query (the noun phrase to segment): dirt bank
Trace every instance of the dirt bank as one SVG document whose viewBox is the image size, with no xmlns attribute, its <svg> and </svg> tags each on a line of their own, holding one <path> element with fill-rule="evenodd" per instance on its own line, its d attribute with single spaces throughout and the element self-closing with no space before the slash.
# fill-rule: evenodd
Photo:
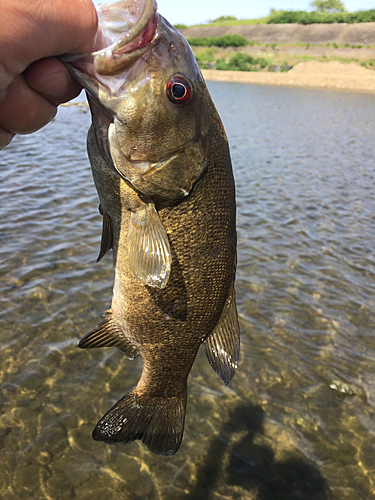
<svg viewBox="0 0 375 500">
<path fill-rule="evenodd" d="M 328 88 L 360 92 L 375 93 L 375 72 L 364 68 L 354 63 L 344 64 L 334 61 L 324 63 L 312 61 L 310 62 L 300 63 L 287 73 L 257 72 L 247 72 L 204 70 L 202 72 L 206 80 L 226 81 L 276 85 Z"/>
<path fill-rule="evenodd" d="M 375 44 L 375 22 L 367 23 L 348 24 L 344 23 L 324 24 L 314 24 L 305 26 L 297 24 L 253 25 L 213 27 L 204 27 L 188 28 L 180 31 L 187 38 L 192 37 L 215 36 L 222 36 L 228 34 L 239 34 L 250 40 L 255 40 L 261 43 L 269 43 L 292 44 L 297 43 L 322 44 L 322 45 L 335 42 L 340 45 L 349 44 L 353 44 L 370 45 Z"/>
</svg>

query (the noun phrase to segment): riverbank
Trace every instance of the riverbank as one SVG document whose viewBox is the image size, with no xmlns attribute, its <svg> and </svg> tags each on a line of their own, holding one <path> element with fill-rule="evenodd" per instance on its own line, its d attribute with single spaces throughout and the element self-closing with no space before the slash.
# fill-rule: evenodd
<svg viewBox="0 0 375 500">
<path fill-rule="evenodd" d="M 355 63 L 344 64 L 336 61 L 325 62 L 308 61 L 310 62 L 300 63 L 291 70 L 285 73 L 263 72 L 242 72 L 232 71 L 202 70 L 203 75 L 206 80 L 237 82 L 258 84 L 279 85 L 306 87 L 327 88 L 343 90 L 348 90 L 358 92 L 375 93 L 375 71 L 367 69 Z"/>
<path fill-rule="evenodd" d="M 227 26 L 213 27 L 209 26 L 193 27 L 179 30 L 187 38 L 221 36 L 232 34 L 236 34 L 241 35 L 249 40 L 255 41 L 261 44 L 271 43 L 282 44 L 310 44 L 325 45 L 328 43 L 336 43 L 340 45 L 351 44 L 360 44 L 363 46 L 375 46 L 375 22 L 350 24 L 343 23 L 303 25 L 295 24 L 277 24 L 255 25 Z"/>
</svg>

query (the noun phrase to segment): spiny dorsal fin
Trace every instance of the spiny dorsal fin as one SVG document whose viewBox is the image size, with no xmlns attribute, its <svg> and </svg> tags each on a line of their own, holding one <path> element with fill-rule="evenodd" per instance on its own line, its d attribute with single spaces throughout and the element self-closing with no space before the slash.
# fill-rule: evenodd
<svg viewBox="0 0 375 500">
<path fill-rule="evenodd" d="M 138 350 L 129 340 L 126 335 L 125 330 L 120 319 L 114 318 L 112 311 L 108 310 L 104 316 L 104 320 L 82 338 L 77 347 L 84 348 L 94 348 L 115 346 L 124 352 L 129 359 L 133 359 L 139 354 Z"/>
<path fill-rule="evenodd" d="M 113 246 L 113 226 L 111 217 L 108 214 L 100 204 L 99 210 L 103 218 L 102 232 L 101 245 L 99 255 L 96 262 L 99 262 Z"/>
<path fill-rule="evenodd" d="M 162 455 L 173 456 L 179 448 L 182 440 L 184 426 L 186 402 L 186 392 L 180 396 L 166 397 L 153 397 L 148 394 L 138 394 L 136 387 L 116 403 L 100 420 L 93 431 L 93 438 L 98 441 L 103 441 L 108 444 L 120 443 L 125 444 L 138 439 L 142 440 L 147 447 L 154 453 Z"/>
<path fill-rule="evenodd" d="M 234 288 L 229 296 L 225 305 L 219 321 L 215 328 L 207 338 L 204 343 L 205 353 L 212 367 L 223 381 L 227 385 L 231 380 L 238 365 L 240 349 L 240 335 L 237 312 L 235 300 Z"/>
<path fill-rule="evenodd" d="M 171 252 L 168 237 L 154 205 L 151 203 L 143 206 L 140 210 L 132 213 L 130 218 L 127 239 L 128 264 L 130 269 L 133 274 L 142 284 L 163 289 L 166 285 L 169 277 L 171 265 Z"/>
</svg>

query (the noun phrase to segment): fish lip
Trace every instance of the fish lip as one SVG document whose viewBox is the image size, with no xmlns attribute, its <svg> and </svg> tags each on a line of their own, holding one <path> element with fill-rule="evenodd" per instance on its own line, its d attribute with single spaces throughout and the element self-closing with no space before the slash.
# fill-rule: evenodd
<svg viewBox="0 0 375 500">
<path fill-rule="evenodd" d="M 160 16 L 156 11 L 154 15 L 146 25 L 140 34 L 136 37 L 130 39 L 128 43 L 123 46 L 119 45 L 122 39 L 119 41 L 117 41 L 108 46 L 92 52 L 87 54 L 95 57 L 104 53 L 109 52 L 112 54 L 115 52 L 118 53 L 129 53 L 142 47 L 146 45 L 151 45 L 156 35 L 157 27 L 159 24 L 159 20 Z M 143 43 L 127 51 L 126 48 L 132 45 L 138 36 L 144 33 L 148 29 L 150 24 L 154 24 L 153 35 L 151 41 L 147 42 L 143 44 Z M 117 51 L 116 48 L 117 46 L 119 46 Z M 125 33 L 124 37 L 127 35 Z"/>
<path fill-rule="evenodd" d="M 121 40 L 105 48 L 92 53 L 95 69 L 98 75 L 109 76 L 113 76 L 119 74 L 129 67 L 149 50 L 156 42 L 158 38 L 159 14 L 155 11 L 153 15 L 144 28 L 135 38 L 129 40 L 129 43 L 121 44 Z"/>
<path fill-rule="evenodd" d="M 58 56 L 67 68 L 70 74 L 79 82 L 96 102 L 100 86 L 106 89 L 109 94 L 112 93 L 110 88 L 100 76 L 108 77 L 115 76 L 116 73 L 105 75 L 98 72 L 96 66 L 95 61 L 96 57 L 103 55 L 120 42 L 116 42 L 103 49 L 85 54 L 68 55 Z M 142 49 L 142 54 L 135 60 L 137 60 L 159 42 L 160 35 L 159 28 L 161 17 L 157 12 L 147 25 L 142 33 L 147 30 L 150 24 L 154 23 L 153 35 L 150 41 L 143 45 L 132 47 L 131 50 L 121 52 L 126 55 L 134 53 Z M 79 67 L 78 62 L 86 63 L 90 63 L 94 66 L 94 70 L 90 72 Z M 129 66 L 125 65 L 119 72 L 124 70 Z M 133 41 L 123 47 L 125 49 L 128 45 L 132 45 Z M 100 102 L 96 103 L 102 107 Z"/>
<path fill-rule="evenodd" d="M 144 8 L 139 18 L 133 26 L 118 40 L 107 46 L 94 51 L 81 54 L 68 54 L 60 56 L 59 59 L 66 65 L 74 68 L 73 74 L 79 75 L 83 73 L 95 80 L 99 81 L 98 76 L 114 76 L 123 71 L 146 53 L 152 46 L 156 44 L 159 37 L 158 29 L 160 20 L 160 16 L 157 11 L 157 5 L 155 0 L 146 0 Z M 94 71 L 90 73 L 76 66 L 75 63 L 90 64 L 94 64 Z"/>
</svg>

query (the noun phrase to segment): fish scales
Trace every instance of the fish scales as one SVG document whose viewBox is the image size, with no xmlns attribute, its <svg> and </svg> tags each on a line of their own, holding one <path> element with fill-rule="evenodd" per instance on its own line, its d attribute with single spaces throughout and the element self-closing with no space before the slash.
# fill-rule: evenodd
<svg viewBox="0 0 375 500">
<path fill-rule="evenodd" d="M 79 346 L 83 348 L 117 346 L 131 359 L 140 354 L 143 361 L 142 375 L 136 387 L 119 400 L 98 423 L 93 433 L 93 438 L 112 444 L 140 439 L 155 453 L 172 456 L 178 449 L 182 441 L 187 395 L 187 378 L 200 346 L 203 342 L 209 362 L 225 383 L 229 383 L 237 366 L 239 355 L 239 332 L 234 293 L 236 259 L 235 190 L 227 138 L 221 122 L 186 40 L 158 14 L 151 15 L 153 0 L 146 0 L 144 9 L 148 15 L 143 28 L 148 37 L 153 28 L 155 33 L 148 50 L 142 49 L 145 67 L 130 56 L 120 64 L 117 56 L 109 50 L 104 62 L 102 52 L 94 70 L 95 52 L 66 64 L 72 75 L 87 89 L 92 116 L 92 124 L 88 136 L 88 151 L 103 216 L 103 235 L 100 259 L 112 245 L 115 273 L 112 304 L 103 321 L 82 339 Z M 131 91 L 119 91 L 119 77 L 133 86 Z M 118 2 L 115 6 L 128 8 L 129 2 Z M 105 81 L 100 75 L 100 63 L 105 69 Z M 113 50 L 123 46 L 120 38 Z M 111 66 L 116 76 L 111 80 Z M 143 26 L 141 14 L 137 22 Z"/>
</svg>

